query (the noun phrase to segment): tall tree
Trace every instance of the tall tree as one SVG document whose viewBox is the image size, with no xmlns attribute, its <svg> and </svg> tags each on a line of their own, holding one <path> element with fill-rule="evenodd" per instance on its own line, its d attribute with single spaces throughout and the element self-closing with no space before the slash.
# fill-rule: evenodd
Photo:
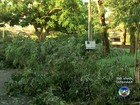
<svg viewBox="0 0 140 105">
<path fill-rule="evenodd" d="M 129 27 L 130 39 L 131 45 L 130 49 L 130 53 L 134 53 L 137 51 L 135 50 L 137 45 L 136 41 L 137 39 L 136 40 L 137 36 L 138 32 L 139 34 L 139 30 L 140 26 L 139 28 L 140 19 L 140 15 L 139 17 L 140 11 L 140 7 L 139 0 L 133 0 L 135 1 L 130 1 L 132 2 L 128 5 L 133 8 L 130 9 L 130 14 L 128 15 L 126 20 L 125 20 L 127 23 L 128 29 Z"/>
<path fill-rule="evenodd" d="M 98 0 L 97 3 L 99 15 L 100 22 L 102 29 L 102 42 L 103 52 L 104 54 L 108 54 L 110 51 L 109 42 L 108 38 L 107 29 L 105 21 L 105 9 L 103 5 L 103 1 L 102 0 Z"/>
<path fill-rule="evenodd" d="M 125 25 L 122 29 L 123 34 L 121 35 L 123 36 L 122 47 L 124 47 L 126 43 L 126 30 Z"/>
<path fill-rule="evenodd" d="M 134 55 L 135 51 L 135 36 L 138 25 L 137 24 L 139 20 L 140 22 L 140 20 L 137 15 L 139 14 L 140 10 L 139 12 L 138 10 L 136 15 L 136 8 L 140 7 L 139 6 L 139 0 L 124 0 L 126 1 L 122 0 L 106 0 L 106 5 L 111 8 L 109 9 L 113 12 L 113 16 L 114 15 L 116 19 L 114 21 L 119 24 L 121 22 L 123 22 L 124 23 L 126 28 L 128 28 L 129 31 L 128 31 L 130 35 L 130 53 L 133 53 Z"/>
<path fill-rule="evenodd" d="M 77 29 L 79 31 L 85 28 L 83 24 L 85 21 L 86 23 L 85 19 L 82 19 L 83 15 L 85 15 L 83 11 L 84 11 L 83 4 L 81 0 L 72 0 L 68 1 L 64 0 L 17 0 L 6 0 L 8 1 L 4 4 L 6 8 L 9 7 L 9 1 L 12 4 L 10 4 L 13 9 L 11 9 L 9 8 L 10 12 L 7 20 L 10 24 L 11 25 L 16 25 L 18 24 L 22 26 L 26 26 L 30 24 L 34 26 L 35 32 L 38 37 L 39 41 L 41 41 L 45 39 L 45 38 L 50 32 L 55 30 L 64 31 L 68 33 L 73 33 L 73 32 L 77 33 Z M 7 21 L 5 19 L 5 16 L 3 14 L 3 21 Z M 82 22 L 81 20 L 83 20 L 83 23 Z M 6 13 L 2 13 L 4 14 Z"/>
</svg>

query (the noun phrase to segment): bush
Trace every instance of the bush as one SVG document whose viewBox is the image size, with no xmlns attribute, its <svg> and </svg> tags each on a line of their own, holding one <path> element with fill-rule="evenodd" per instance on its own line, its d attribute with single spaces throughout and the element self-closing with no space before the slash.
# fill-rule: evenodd
<svg viewBox="0 0 140 105">
<path fill-rule="evenodd" d="M 6 47 L 7 49 L 8 44 L 10 44 L 13 38 L 12 35 L 13 34 L 8 31 L 5 31 L 5 35 L 3 38 L 2 31 L 0 31 L 0 69 L 4 69 L 9 67 L 9 64 L 10 63 L 6 62 L 5 58 L 6 60 L 5 49 Z"/>
<path fill-rule="evenodd" d="M 128 98 L 126 101 L 119 97 L 118 90 L 121 86 L 121 85 L 116 84 L 116 77 L 121 76 L 126 76 L 127 72 L 124 69 L 124 65 L 123 56 L 121 59 L 120 52 L 124 57 L 129 56 L 125 51 L 119 50 L 113 50 L 113 54 L 106 56 L 101 55 L 100 45 L 96 50 L 92 51 L 86 51 L 83 44 L 85 40 L 85 36 L 80 36 L 62 37 L 61 38 L 49 39 L 44 42 L 38 43 L 28 38 L 15 39 L 6 49 L 7 61 L 11 62 L 15 65 L 23 66 L 23 71 L 16 74 L 12 76 L 12 80 L 7 83 L 7 93 L 11 95 L 23 94 L 33 96 L 34 98 L 30 104 L 37 105 L 70 105 L 110 105 L 114 104 L 115 105 L 122 104 L 124 105 L 129 103 L 140 99 L 139 94 L 136 94 L 136 91 L 139 91 L 139 85 L 130 85 L 129 87 L 131 88 L 133 97 Z"/>
<path fill-rule="evenodd" d="M 32 102 L 29 104 L 34 105 L 68 105 L 66 102 L 59 97 L 55 96 L 51 90 L 49 91 L 48 91 L 38 95 L 38 96 L 34 98 Z"/>
<path fill-rule="evenodd" d="M 21 36 L 16 38 L 11 42 L 13 43 L 8 44 L 7 48 L 5 49 L 6 61 L 12 63 L 15 68 L 19 68 L 32 67 L 40 67 L 38 66 L 42 65 L 43 58 L 44 56 L 42 58 L 42 55 L 39 55 L 43 53 L 44 50 L 45 52 L 45 48 L 42 46 L 41 46 L 30 38 L 26 37 L 28 38 L 22 37 Z"/>
</svg>

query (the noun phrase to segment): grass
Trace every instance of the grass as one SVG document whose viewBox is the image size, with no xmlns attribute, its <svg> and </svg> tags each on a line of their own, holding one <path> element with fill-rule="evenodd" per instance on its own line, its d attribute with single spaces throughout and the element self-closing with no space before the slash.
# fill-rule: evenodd
<svg viewBox="0 0 140 105">
<path fill-rule="evenodd" d="M 111 53 L 107 56 L 103 58 L 102 58 L 97 61 L 99 65 L 102 65 L 104 67 L 110 67 L 114 65 L 116 65 L 117 68 L 118 66 L 122 69 L 126 69 L 127 73 L 129 76 L 133 76 L 134 74 L 134 62 L 135 56 L 131 54 L 129 54 L 129 50 L 127 49 L 113 48 L 111 49 Z M 138 54 L 138 59 L 140 59 L 140 54 Z"/>
</svg>

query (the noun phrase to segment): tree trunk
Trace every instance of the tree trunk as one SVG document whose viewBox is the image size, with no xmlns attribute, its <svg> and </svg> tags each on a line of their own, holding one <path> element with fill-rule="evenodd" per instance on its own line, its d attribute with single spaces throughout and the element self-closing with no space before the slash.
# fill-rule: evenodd
<svg viewBox="0 0 140 105">
<path fill-rule="evenodd" d="M 39 42 L 41 42 L 45 40 L 46 36 L 44 33 L 42 33 L 38 35 L 37 34 Z"/>
<path fill-rule="evenodd" d="M 131 27 L 130 30 L 129 34 L 130 32 L 130 52 L 131 54 L 135 54 L 135 28 L 133 27 Z"/>
<path fill-rule="evenodd" d="M 138 32 L 136 36 L 135 49 L 135 58 L 134 67 L 134 71 L 135 83 L 139 83 L 140 81 L 139 69 L 139 65 L 138 54 L 138 47 L 139 35 L 140 31 L 139 26 L 137 32 L 138 30 Z"/>
<path fill-rule="evenodd" d="M 103 30 L 102 31 L 102 42 L 103 52 L 105 55 L 110 53 L 110 50 L 108 37 L 106 25 L 105 20 L 105 14 L 104 7 L 102 5 L 102 0 L 98 0 L 97 4 L 99 13 L 100 23 Z"/>
<path fill-rule="evenodd" d="M 124 47 L 126 43 L 126 28 L 123 28 L 122 31 L 123 31 L 122 38 L 122 47 Z"/>
<path fill-rule="evenodd" d="M 45 28 L 41 27 L 40 28 L 39 30 L 38 27 L 34 26 L 35 30 L 35 34 L 37 35 L 38 39 L 39 43 L 40 42 L 44 41 L 48 33 L 48 31 L 46 29 L 44 34 L 43 32 L 43 29 Z"/>
<path fill-rule="evenodd" d="M 102 42 L 103 52 L 105 55 L 110 53 L 109 41 L 108 38 L 107 29 L 104 29 L 102 33 Z"/>
</svg>

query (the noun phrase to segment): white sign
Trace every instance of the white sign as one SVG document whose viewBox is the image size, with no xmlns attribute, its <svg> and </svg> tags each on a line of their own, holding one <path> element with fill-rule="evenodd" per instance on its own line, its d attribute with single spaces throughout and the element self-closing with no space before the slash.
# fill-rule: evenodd
<svg viewBox="0 0 140 105">
<path fill-rule="evenodd" d="M 85 41 L 86 50 L 87 49 L 95 49 L 96 44 L 95 41 Z"/>
</svg>

